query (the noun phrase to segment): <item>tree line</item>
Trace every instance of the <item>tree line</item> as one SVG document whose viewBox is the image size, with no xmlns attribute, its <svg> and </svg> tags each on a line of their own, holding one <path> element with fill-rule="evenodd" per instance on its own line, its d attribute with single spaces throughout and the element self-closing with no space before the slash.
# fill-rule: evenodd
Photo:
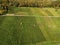
<svg viewBox="0 0 60 45">
<path fill-rule="evenodd" d="M 48 1 L 44 0 L 46 1 L 36 0 L 1 0 L 0 3 L 3 7 L 3 5 L 6 6 L 10 6 L 23 7 L 46 7 L 59 6 L 60 8 L 60 1 Z"/>
<path fill-rule="evenodd" d="M 0 0 L 0 6 L 4 9 L 8 11 L 8 8 L 12 6 L 19 7 L 60 7 L 60 1 L 48 1 L 44 0 L 46 1 L 36 0 Z"/>
</svg>

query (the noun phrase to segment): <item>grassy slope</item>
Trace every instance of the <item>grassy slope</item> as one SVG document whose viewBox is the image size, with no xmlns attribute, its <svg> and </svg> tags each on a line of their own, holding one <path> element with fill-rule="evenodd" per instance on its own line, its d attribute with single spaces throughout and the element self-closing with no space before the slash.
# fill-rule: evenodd
<svg viewBox="0 0 60 45">
<path fill-rule="evenodd" d="M 59 33 L 60 31 L 59 30 L 60 29 L 59 27 L 60 26 L 60 23 L 59 22 L 60 22 L 59 20 L 60 18 L 55 18 L 53 17 L 52 19 L 51 17 L 40 18 L 40 20 L 42 23 L 41 23 L 44 26 L 45 31 L 47 31 L 48 36 L 51 41 L 60 41 L 60 39 L 59 38 L 60 36 L 57 36 L 60 35 Z M 44 20 L 42 21 L 42 20 Z M 44 21 L 44 22 L 43 22 Z M 47 39 L 48 39 L 48 38 Z"/>
<path fill-rule="evenodd" d="M 41 16 L 59 16 L 60 12 L 59 14 L 60 9 L 59 8 L 57 12 L 54 8 L 39 8 L 33 7 L 35 8 L 31 7 L 20 7 L 16 8 L 18 7 L 14 7 L 10 10 L 12 11 L 9 11 L 9 13 L 13 13 L 17 15 L 33 15 L 37 16 L 35 15 Z M 46 15 L 44 15 L 44 14 L 45 14 Z M 48 14 L 49 15 L 47 15 L 47 14 Z"/>
<path fill-rule="evenodd" d="M 51 17 L 48 17 L 46 18 L 46 17 L 36 17 L 36 16 L 55 16 L 57 15 L 60 14 L 59 12 L 54 10 L 54 9 L 49 9 L 47 8 L 47 9 L 41 9 L 41 8 L 29 8 L 27 9 L 27 8 L 19 8 L 19 10 L 20 12 L 24 12 L 24 14 L 23 15 L 29 14 L 29 15 L 35 15 L 35 18 L 33 18 L 33 17 L 31 18 L 31 17 L 26 18 L 26 17 L 22 17 L 22 20 L 21 20 L 21 17 L 20 18 L 18 18 L 18 21 L 16 17 L 12 18 L 11 17 L 9 18 L 9 17 L 6 17 L 6 19 L 5 18 L 3 22 L 1 27 L 4 27 L 6 29 L 7 28 L 7 30 L 11 30 L 13 34 L 14 33 L 12 37 L 14 37 L 14 38 L 10 38 L 14 40 L 11 42 L 11 41 L 10 41 L 10 45 L 12 44 L 12 42 L 13 42 L 13 44 L 17 45 L 17 43 L 22 45 L 28 45 L 30 43 L 31 45 L 34 45 L 34 44 L 31 43 L 40 42 L 46 39 L 42 38 L 43 36 L 42 37 L 39 35 L 40 33 L 38 33 L 38 32 L 42 32 L 43 34 L 42 35 L 44 35 L 45 38 L 46 38 L 47 41 L 60 41 L 60 36 L 59 35 L 60 35 L 60 31 L 59 30 L 60 30 L 59 26 L 60 26 L 60 18 L 51 18 Z M 21 40 L 21 43 L 18 42 L 16 43 L 14 42 L 16 38 L 16 41 L 18 41 L 19 39 L 23 39 L 23 40 Z M 19 31 L 19 34 L 18 31 L 16 31 L 18 29 L 18 30 L 24 30 L 21 32 Z M 19 37 L 20 33 L 23 33 L 22 35 L 24 35 Z M 4 43 L 5 39 L 3 40 L 2 36 L 1 37 Z M 7 41 L 9 42 L 8 40 L 11 40 L 7 38 L 6 37 Z M 11 28 L 10 23 L 11 25 L 13 24 L 13 26 Z M 36 44 L 35 45 L 40 45 L 40 43 Z M 7 27 L 3 25 L 9 24 L 7 25 Z M 16 33 L 18 33 L 19 35 L 16 37 L 17 34 Z M 50 45 L 52 45 L 53 44 L 54 45 L 53 43 L 50 43 Z M 2 45 L 6 44 L 6 42 L 3 44 Z M 53 10 L 53 13 L 51 11 Z M 5 35 L 8 35 L 4 33 Z M 17 12 L 17 10 L 15 10 Z M 28 31 L 28 33 L 26 33 Z M 30 34 L 32 34 L 31 36 Z M 27 42 L 28 44 L 26 44 Z M 39 31 L 36 30 L 39 30 Z M 25 13 L 27 13 L 25 14 Z M 56 13 L 54 14 L 54 13 Z M 57 14 L 57 13 L 59 13 Z M 12 20 L 12 19 L 14 19 Z M 15 22 L 17 22 L 15 23 Z M 35 23 L 35 22 L 37 22 Z M 13 23 L 11 24 L 11 23 Z M 38 23 L 36 24 L 36 23 Z M 19 27 L 18 26 L 19 25 Z M 37 28 L 37 27 L 39 27 Z M 2 31 L 2 32 L 4 32 Z M 24 33 L 24 32 L 26 32 Z M 44 33 L 44 32 L 46 32 Z M 19 38 L 17 39 L 17 38 Z M 33 38 L 31 39 L 31 38 Z M 29 40 L 31 40 L 29 41 Z M 56 15 L 55 14 L 56 14 Z M 3 19 L 2 20 L 3 20 Z M 36 19 L 36 20 L 35 20 Z M 2 22 L 2 21 L 1 21 Z M 29 21 L 29 22 L 28 22 Z M 18 22 L 19 22 L 19 23 Z M 17 23 L 18 23 L 18 24 Z M 16 26 L 15 25 L 16 25 Z M 14 26 L 15 26 L 15 27 Z M 21 27 L 21 28 L 20 28 Z M 14 29 L 15 28 L 15 29 Z M 13 31 L 12 30 L 13 30 Z M 15 30 L 15 31 L 14 31 Z M 29 30 L 29 31 L 28 31 Z M 33 31 L 32 31 L 33 30 Z M 37 33 L 36 32 L 37 32 Z M 12 34 L 11 35 L 12 35 Z M 29 35 L 28 34 L 29 34 Z M 38 36 L 37 36 L 38 35 Z M 9 37 L 10 37 L 10 36 Z M 5 37 L 4 37 L 5 38 Z M 40 38 L 41 38 L 41 39 Z M 46 43 L 47 44 L 47 43 Z M 44 45 L 44 44 L 43 45 Z"/>
<path fill-rule="evenodd" d="M 0 44 L 3 45 L 26 45 L 39 42 L 45 41 L 45 39 L 41 31 L 40 32 L 40 28 L 38 26 L 34 17 L 5 17 L 4 21 L 1 23 L 0 36 Z M 28 19 L 27 20 L 27 18 L 28 18 Z M 1 18 L 1 20 L 2 20 L 2 19 Z"/>
<path fill-rule="evenodd" d="M 52 18 L 50 17 L 53 20 L 53 23 L 58 27 L 53 27 L 53 25 L 50 19 L 48 18 L 49 22 L 47 22 L 47 20 L 45 20 L 45 18 L 42 18 L 42 17 L 41 18 L 40 17 L 35 17 L 35 19 L 34 19 L 34 17 L 5 17 L 4 21 L 1 23 L 1 26 L 0 26 L 1 28 L 0 28 L 0 34 L 2 34 L 2 35 L 0 35 L 0 41 L 2 45 L 7 45 L 10 44 L 10 45 L 13 44 L 13 45 L 21 44 L 21 45 L 28 45 L 28 44 L 34 45 L 34 43 L 37 43 L 36 45 L 38 44 L 38 45 L 40 45 L 41 43 L 38 43 L 39 42 L 46 40 L 44 38 L 42 39 L 43 36 L 42 33 L 45 34 L 46 37 L 46 34 L 44 33 L 44 31 L 41 33 L 41 31 L 40 30 L 42 30 L 42 29 L 40 29 L 43 25 L 44 29 L 43 30 L 48 31 L 46 32 L 48 34 L 48 38 L 45 38 L 47 39 L 50 38 L 50 40 L 52 40 L 52 41 L 60 41 L 60 38 L 59 37 L 60 37 L 59 35 L 60 35 L 60 31 L 59 30 L 60 29 L 59 26 L 60 26 L 60 23 L 59 23 L 60 21 L 59 20 L 60 20 L 60 18 Z M 50 43 L 48 42 L 51 45 L 51 44 L 53 45 L 56 44 L 57 45 L 57 43 L 55 43 L 54 42 L 53 43 L 52 42 Z M 47 42 L 42 44 L 42 45 L 46 45 L 47 44 Z M 41 23 L 41 24 L 39 24 L 40 28 L 38 27 L 38 23 Z M 51 26 L 49 26 L 49 22 L 51 23 Z M 35 21 L 38 21 L 36 25 Z M 0 18 L 1 19 L 3 20 L 2 18 Z M 35 20 L 35 19 L 37 19 Z M 31 22 L 31 21 L 33 21 Z M 3 27 L 5 27 L 3 28 Z M 28 30 L 30 30 L 28 31 Z M 38 32 L 40 32 L 38 33 Z M 21 35 L 19 36 L 19 35 Z M 28 19 L 27 18 L 28 18 Z M 38 27 L 38 28 L 37 27 Z M 7 33 L 6 33 L 7 32 Z M 40 34 L 41 34 L 41 35 Z M 41 36 L 42 36 L 42 37 Z M 49 41 L 49 40 L 48 40 Z"/>
<path fill-rule="evenodd" d="M 59 40 L 60 36 L 59 35 L 60 35 L 60 31 L 59 30 L 60 28 L 59 29 L 60 21 L 59 20 L 60 18 L 55 18 L 53 17 L 52 19 L 51 17 L 36 17 L 37 22 L 39 25 L 40 28 L 40 27 L 43 34 L 48 42 L 51 41 L 56 41 L 55 43 L 54 42 L 48 43 L 46 42 L 45 44 L 44 43 L 42 44 L 41 45 L 48 45 L 49 44 L 49 45 L 57 45 L 58 44 L 59 45 L 59 43 L 56 43 L 56 42 L 60 42 L 60 39 Z M 55 11 L 54 9 L 50 9 L 51 10 L 45 9 L 43 10 L 43 9 L 40 9 L 40 13 L 42 12 L 42 15 L 44 15 L 44 16 L 58 16 L 59 14 L 58 14 L 58 11 Z M 35 9 L 37 11 L 37 13 L 39 12 L 39 9 Z M 37 44 L 35 45 L 40 45 L 40 43 Z M 38 15 L 38 14 L 35 14 Z M 40 15 L 41 16 L 41 14 Z M 41 20 L 39 21 L 39 20 Z M 56 23 L 58 23 L 56 24 Z M 44 32 L 46 32 L 44 33 Z M 33 9 L 33 8 L 32 8 Z M 38 10 L 38 11 L 37 10 Z M 46 11 L 47 11 L 47 12 Z M 49 11 L 49 12 L 48 11 Z M 53 12 L 52 11 L 53 11 Z M 52 12 L 52 13 L 51 12 Z M 39 23 L 40 23 L 40 24 Z M 56 26 L 57 25 L 57 26 Z M 43 27 L 43 28 L 42 27 Z"/>
<path fill-rule="evenodd" d="M 37 24 L 39 24 L 39 26 L 41 28 L 42 31 L 42 28 L 41 27 L 43 26 L 44 29 L 43 30 L 42 32 L 45 35 L 47 41 L 46 42 L 41 42 L 40 43 L 38 42 L 36 44 L 30 44 L 30 45 L 60 45 L 60 36 L 59 36 L 60 35 L 60 18 L 57 17 L 45 17 L 45 18 L 42 18 L 42 17 L 35 17 L 37 22 L 38 21 Z M 47 21 L 46 18 L 48 19 Z M 47 32 L 45 33 L 45 32 Z M 52 20 L 51 19 L 52 19 Z M 49 20 L 49 21 L 48 21 Z"/>
</svg>

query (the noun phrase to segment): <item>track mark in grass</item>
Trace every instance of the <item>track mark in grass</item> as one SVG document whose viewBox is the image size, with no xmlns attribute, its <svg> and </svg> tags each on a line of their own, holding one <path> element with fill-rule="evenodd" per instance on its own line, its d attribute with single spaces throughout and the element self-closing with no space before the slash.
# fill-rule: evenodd
<svg viewBox="0 0 60 45">
<path fill-rule="evenodd" d="M 47 41 L 51 40 L 50 39 L 46 30 L 42 22 L 44 20 L 41 20 L 41 16 L 39 19 L 39 17 L 35 17 L 38 25 L 39 25 L 39 29 L 40 28 L 42 33 Z"/>
<path fill-rule="evenodd" d="M 48 11 L 50 11 L 53 15 L 54 16 L 59 16 L 59 13 L 58 15 L 57 10 L 56 12 L 54 8 L 49 8 Z"/>
<path fill-rule="evenodd" d="M 32 15 L 38 16 L 42 16 L 44 15 L 40 12 L 38 11 L 42 8 L 30 8 L 32 13 Z"/>
<path fill-rule="evenodd" d="M 40 12 L 44 15 L 42 16 L 50 16 L 41 9 L 38 11 Z"/>
<path fill-rule="evenodd" d="M 41 16 L 50 16 L 42 9 L 44 8 L 35 8 L 37 14 Z"/>
<path fill-rule="evenodd" d="M 57 17 L 56 19 L 55 17 L 51 18 L 51 20 L 47 18 L 45 21 L 46 27 L 48 28 L 46 30 L 48 30 L 49 35 L 51 37 L 50 39 L 52 40 L 57 40 L 57 41 L 60 40 L 59 38 L 60 36 L 59 35 L 60 35 L 59 33 L 59 30 L 60 28 L 58 26 L 60 26 L 60 21 L 59 21 L 60 18 Z M 48 27 L 50 25 L 50 27 Z M 58 19 L 57 18 L 58 18 Z M 48 20 L 47 19 L 48 19 Z M 51 20 L 52 20 L 52 21 Z"/>
<path fill-rule="evenodd" d="M 22 16 L 23 17 L 16 16 L 18 17 L 14 16 L 12 17 L 10 16 L 6 16 L 1 26 L 0 34 L 3 34 L 1 35 L 0 35 L 0 39 L 2 40 L 0 40 L 2 45 L 6 45 L 4 44 L 9 45 L 21 45 L 19 44 L 24 45 L 40 42 L 45 41 L 46 41 L 46 40 L 41 31 L 40 30 L 39 26 L 38 26 L 34 17 L 27 16 L 29 17 L 25 16 L 26 17 Z M 4 28 L 3 29 L 3 27 L 4 27 Z"/>
<path fill-rule="evenodd" d="M 36 17 L 37 22 L 40 28 L 41 28 L 41 32 L 42 30 L 44 37 L 45 35 L 46 40 L 50 41 L 49 40 L 51 41 L 53 38 L 51 38 L 51 34 L 52 35 L 49 31 L 50 30 L 55 30 L 56 29 L 56 25 L 52 19 L 51 17 Z"/>
<path fill-rule="evenodd" d="M 53 15 L 48 9 L 47 7 L 47 9 L 43 8 L 44 12 L 48 14 L 49 16 L 53 16 Z"/>
<path fill-rule="evenodd" d="M 2 34 L 3 36 L 0 35 L 1 36 L 0 38 L 2 38 L 1 40 L 3 40 L 3 42 L 1 42 L 2 45 L 5 44 L 7 45 L 10 44 L 11 45 L 11 42 L 12 42 L 12 45 L 19 45 L 17 43 L 19 43 L 19 42 L 17 42 L 19 38 L 20 35 L 19 33 L 20 31 L 18 32 L 18 30 L 20 30 L 19 22 L 17 20 L 18 20 L 17 17 L 6 17 L 4 20 L 3 23 L 1 27 L 2 28 L 0 32 L 2 32 L 3 34 Z M 10 38 L 8 39 L 8 38 Z M 7 42 L 7 41 L 9 41 Z M 4 28 L 3 28 L 4 27 Z M 0 33 L 1 34 L 1 33 Z M 19 35 L 19 36 L 18 35 Z M 5 41 L 6 40 L 6 41 Z M 5 43 L 4 43 L 5 42 Z M 9 42 L 9 43 L 8 43 Z"/>
<path fill-rule="evenodd" d="M 22 21 L 23 23 L 23 29 L 22 30 L 23 34 L 21 38 L 22 40 L 21 41 L 21 45 L 24 45 L 31 44 L 39 42 L 46 41 L 45 38 L 40 30 L 40 29 L 36 23 L 36 21 L 34 17 L 33 17 L 27 16 L 29 17 L 23 17 Z"/>
</svg>

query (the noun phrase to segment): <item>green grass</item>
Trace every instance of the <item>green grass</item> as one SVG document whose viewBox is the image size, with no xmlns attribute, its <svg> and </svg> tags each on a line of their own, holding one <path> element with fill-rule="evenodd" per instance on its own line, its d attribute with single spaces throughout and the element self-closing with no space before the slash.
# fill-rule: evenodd
<svg viewBox="0 0 60 45">
<path fill-rule="evenodd" d="M 19 8 L 15 7 L 11 7 L 11 8 L 8 13 L 11 13 L 18 14 L 19 11 L 20 16 L 21 15 L 23 14 L 20 14 L 21 13 L 23 12 L 25 16 L 26 15 L 32 15 L 32 14 L 29 7 L 28 8 L 26 7 L 17 7 Z"/>
<path fill-rule="evenodd" d="M 40 43 L 39 42 L 34 44 L 27 44 L 30 45 L 60 45 L 60 42 L 48 41 Z"/>
<path fill-rule="evenodd" d="M 41 31 L 36 22 L 35 18 L 33 17 L 5 17 L 5 18 L 1 24 L 0 31 L 0 44 L 3 45 L 23 45 L 32 44 L 38 42 L 46 41 L 46 40 Z M 2 21 L 2 18 L 1 19 Z"/>
<path fill-rule="evenodd" d="M 13 12 L 14 14 L 18 14 L 18 12 L 23 12 L 24 14 L 24 15 L 28 14 L 29 16 L 19 16 L 21 17 L 17 16 L 0 16 L 0 44 L 3 45 L 59 45 L 60 41 L 60 17 L 47 17 L 50 16 L 58 16 L 56 15 L 52 15 L 57 12 L 59 14 L 60 14 L 59 11 L 60 13 L 59 9 L 58 11 L 54 11 L 54 13 L 51 13 L 50 10 L 47 9 L 51 9 L 51 11 L 55 9 L 51 8 L 35 8 L 27 7 L 29 8 L 23 7 L 21 7 L 17 9 L 16 6 L 14 10 L 13 8 L 14 11 Z M 41 16 L 48 16 L 46 17 L 39 17 Z M 35 16 L 32 16 L 33 15 Z"/>
<path fill-rule="evenodd" d="M 16 17 L 15 15 L 14 17 L 10 17 L 11 16 L 7 17 L 7 16 L 4 17 L 2 16 L 0 17 L 0 22 L 1 24 L 0 24 L 0 43 L 1 45 L 40 45 L 41 44 L 41 45 L 56 45 L 60 43 L 60 36 L 59 35 L 60 35 L 60 27 L 59 26 L 60 26 L 60 18 L 57 17 L 29 17 L 29 16 L 18 17 L 18 16 Z M 56 25 L 56 27 L 53 27 L 53 25 Z M 52 25 L 49 27 L 49 24 Z M 51 22 L 51 19 L 52 19 L 52 22 Z M 48 20 L 46 20 L 47 18 Z M 42 28 L 44 28 L 43 30 Z M 49 21 L 49 22 L 48 22 Z M 42 27 L 43 26 L 43 27 Z M 41 27 L 42 27 L 42 28 Z M 55 42 L 54 41 L 55 41 Z"/>
<path fill-rule="evenodd" d="M 12 13 L 18 15 L 33 15 L 44 16 L 48 16 L 46 15 L 50 16 L 56 16 L 60 14 L 60 12 L 59 14 L 60 10 L 59 8 L 58 11 L 54 11 L 56 10 L 53 8 L 41 8 L 33 7 L 35 8 L 31 7 L 11 7 L 11 8 L 8 13 Z M 53 12 L 53 13 L 52 14 L 52 12 Z M 56 15 L 56 13 L 57 13 L 57 14 Z M 53 14 L 54 14 L 55 15 L 53 15 Z"/>
<path fill-rule="evenodd" d="M 45 18 L 40 18 L 40 20 L 42 23 L 41 23 L 43 25 L 46 32 L 48 34 L 48 38 L 47 39 L 49 38 L 51 41 L 60 41 L 60 36 L 59 36 L 60 35 L 60 17 L 45 17 Z M 46 18 L 48 18 L 46 19 Z M 42 20 L 42 19 L 44 19 Z M 47 19 L 48 19 L 48 20 Z M 43 22 L 44 21 L 44 22 Z"/>
</svg>

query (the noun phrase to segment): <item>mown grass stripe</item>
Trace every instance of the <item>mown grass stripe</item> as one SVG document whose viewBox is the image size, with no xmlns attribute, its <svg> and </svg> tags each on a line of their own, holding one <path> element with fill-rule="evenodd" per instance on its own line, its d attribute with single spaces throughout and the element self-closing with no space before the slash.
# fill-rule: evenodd
<svg viewBox="0 0 60 45">
<path fill-rule="evenodd" d="M 47 41 L 50 41 L 50 39 L 47 32 L 46 31 L 43 24 L 41 19 L 38 17 L 39 18 L 36 17 L 37 24 L 38 24 L 41 29 L 41 33 L 42 32 L 44 36 Z"/>
<path fill-rule="evenodd" d="M 47 9 L 43 8 L 44 12 L 48 14 L 49 16 L 53 16 L 53 15 L 48 9 L 47 11 L 48 7 Z"/>
</svg>

